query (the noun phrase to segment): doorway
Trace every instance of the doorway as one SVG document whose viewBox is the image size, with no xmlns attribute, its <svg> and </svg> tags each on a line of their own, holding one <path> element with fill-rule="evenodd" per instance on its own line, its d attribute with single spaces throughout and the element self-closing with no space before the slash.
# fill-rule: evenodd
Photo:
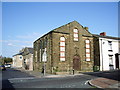
<svg viewBox="0 0 120 90">
<path fill-rule="evenodd" d="M 80 57 L 77 55 L 76 54 L 73 58 L 73 69 L 76 70 L 80 70 Z"/>
<path fill-rule="evenodd" d="M 120 54 L 116 53 L 115 55 L 115 59 L 116 69 L 120 69 L 119 64 L 120 63 L 119 60 L 119 56 Z"/>
</svg>

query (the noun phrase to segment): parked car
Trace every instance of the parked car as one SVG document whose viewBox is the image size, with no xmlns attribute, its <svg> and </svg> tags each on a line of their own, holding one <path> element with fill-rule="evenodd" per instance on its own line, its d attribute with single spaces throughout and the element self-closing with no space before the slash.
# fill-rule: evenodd
<svg viewBox="0 0 120 90">
<path fill-rule="evenodd" d="M 0 65 L 0 69 L 2 70 L 6 70 L 5 66 L 4 65 Z"/>
<path fill-rule="evenodd" d="M 11 66 L 11 64 L 5 64 L 6 69 L 7 68 L 10 68 Z"/>
</svg>

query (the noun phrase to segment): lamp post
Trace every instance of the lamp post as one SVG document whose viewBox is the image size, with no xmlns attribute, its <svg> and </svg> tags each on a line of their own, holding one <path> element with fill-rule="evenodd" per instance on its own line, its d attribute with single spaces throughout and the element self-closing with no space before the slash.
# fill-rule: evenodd
<svg viewBox="0 0 120 90">
<path fill-rule="evenodd" d="M 44 69 L 43 72 L 44 77 L 45 75 L 45 55 L 43 53 L 43 59 L 44 57 L 43 62 L 44 62 L 43 69 Z"/>
</svg>

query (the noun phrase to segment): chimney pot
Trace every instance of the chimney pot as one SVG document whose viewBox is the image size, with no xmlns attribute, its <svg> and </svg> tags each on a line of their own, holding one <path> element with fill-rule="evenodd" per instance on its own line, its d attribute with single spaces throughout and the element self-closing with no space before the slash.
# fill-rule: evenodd
<svg viewBox="0 0 120 90">
<path fill-rule="evenodd" d="M 84 27 L 84 29 L 88 30 L 89 28 L 88 27 Z"/>
<path fill-rule="evenodd" d="M 102 36 L 106 36 L 106 32 L 103 32 L 99 34 Z"/>
</svg>

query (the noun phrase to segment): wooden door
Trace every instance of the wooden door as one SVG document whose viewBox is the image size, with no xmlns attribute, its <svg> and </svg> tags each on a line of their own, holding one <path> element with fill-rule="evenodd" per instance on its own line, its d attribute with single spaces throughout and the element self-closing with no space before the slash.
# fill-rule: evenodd
<svg viewBox="0 0 120 90">
<path fill-rule="evenodd" d="M 80 70 L 80 57 L 78 56 L 74 56 L 73 61 L 73 69 L 76 70 Z"/>
</svg>

